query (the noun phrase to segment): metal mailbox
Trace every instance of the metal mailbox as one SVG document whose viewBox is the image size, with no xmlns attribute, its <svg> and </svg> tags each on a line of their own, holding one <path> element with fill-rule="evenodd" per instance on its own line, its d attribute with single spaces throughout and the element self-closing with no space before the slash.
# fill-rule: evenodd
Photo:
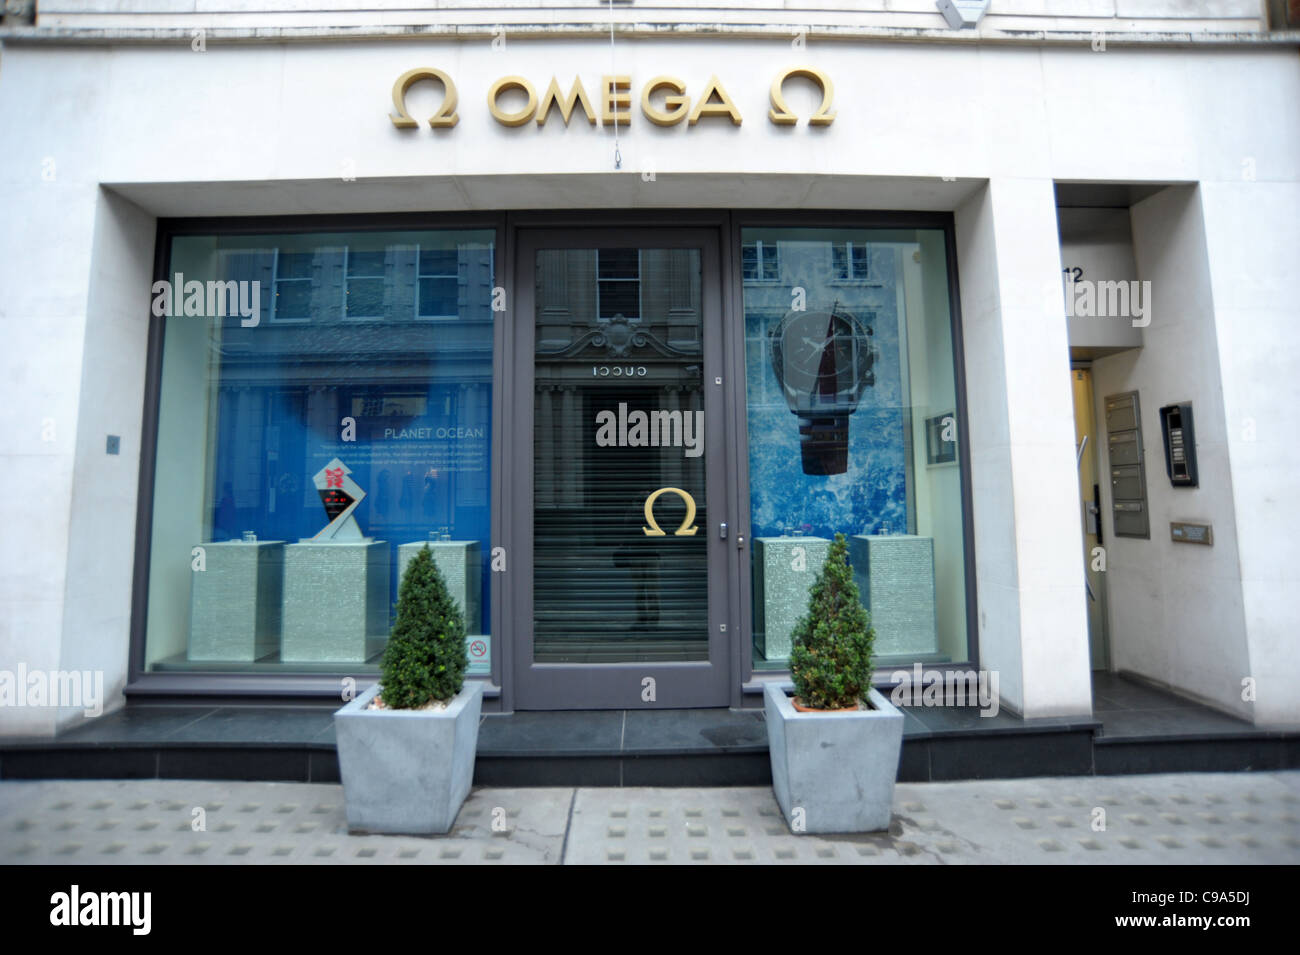
<svg viewBox="0 0 1300 955">
<path fill-rule="evenodd" d="M 1135 537 L 1149 539 L 1149 517 L 1147 507 L 1139 394 L 1135 391 L 1105 397 L 1108 453 L 1111 477 L 1112 523 L 1114 535 L 1118 537 Z"/>
<path fill-rule="evenodd" d="M 1128 431 L 1117 434 L 1110 434 L 1108 438 L 1110 451 L 1110 462 L 1112 466 L 1125 465 L 1138 465 L 1142 464 L 1140 435 L 1138 431 Z"/>
<path fill-rule="evenodd" d="M 1141 466 L 1111 467 L 1111 484 L 1113 500 L 1142 500 L 1146 497 Z"/>
<path fill-rule="evenodd" d="M 1117 501 L 1112 504 L 1114 534 L 1121 536 L 1127 536 L 1149 538 L 1149 522 L 1144 502 L 1134 501 L 1123 502 Z"/>
<path fill-rule="evenodd" d="M 1136 393 L 1126 395 L 1112 396 L 1106 400 L 1106 424 L 1108 433 L 1133 430 L 1139 427 L 1137 413 Z"/>
</svg>

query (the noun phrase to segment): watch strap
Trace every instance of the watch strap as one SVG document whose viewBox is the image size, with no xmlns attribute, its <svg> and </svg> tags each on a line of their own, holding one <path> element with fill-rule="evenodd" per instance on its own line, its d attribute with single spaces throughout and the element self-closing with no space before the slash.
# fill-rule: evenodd
<svg viewBox="0 0 1300 955">
<path fill-rule="evenodd" d="M 826 475 L 841 474 L 847 472 L 848 414 L 825 416 L 798 416 L 798 427 L 803 473 L 811 475 Z"/>
</svg>

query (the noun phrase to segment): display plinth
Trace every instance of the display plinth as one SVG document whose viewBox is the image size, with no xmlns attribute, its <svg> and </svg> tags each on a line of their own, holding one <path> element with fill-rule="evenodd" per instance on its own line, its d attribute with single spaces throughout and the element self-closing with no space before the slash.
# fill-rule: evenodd
<svg viewBox="0 0 1300 955">
<path fill-rule="evenodd" d="M 221 662 L 253 662 L 275 652 L 280 643 L 284 541 L 231 541 L 200 544 L 204 555 L 203 569 L 191 573 L 190 627 L 187 658 L 192 661 Z"/>
<path fill-rule="evenodd" d="M 788 659 L 792 643 L 792 633 L 798 620 L 807 613 L 810 589 L 828 556 L 831 542 L 823 537 L 757 537 L 754 542 L 755 644 L 767 661 Z"/>
<path fill-rule="evenodd" d="M 913 535 L 855 535 L 850 542 L 850 560 L 863 603 L 869 611 L 875 634 L 874 651 L 877 656 L 898 655 L 918 656 L 938 653 L 933 548 L 933 538 Z"/>
<path fill-rule="evenodd" d="M 284 582 L 283 627 L 281 659 L 286 662 L 361 663 L 380 650 L 387 638 L 389 615 L 389 544 L 383 541 L 299 543 L 284 548 Z"/>
<path fill-rule="evenodd" d="M 399 586 L 407 566 L 423 547 L 428 546 L 434 562 L 443 578 L 449 593 L 457 602 L 462 614 L 467 634 L 473 635 L 481 633 L 481 587 L 482 579 L 480 541 L 417 541 L 398 545 L 398 574 Z"/>
</svg>

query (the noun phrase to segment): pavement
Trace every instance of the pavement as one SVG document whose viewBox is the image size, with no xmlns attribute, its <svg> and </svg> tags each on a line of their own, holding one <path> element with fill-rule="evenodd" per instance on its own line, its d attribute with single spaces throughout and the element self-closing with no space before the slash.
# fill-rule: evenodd
<svg viewBox="0 0 1300 955">
<path fill-rule="evenodd" d="M 450 835 L 429 838 L 348 834 L 340 784 L 323 784 L 165 780 L 113 781 L 7 781 L 0 784 L 0 864 L 349 864 L 353 863 L 474 864 L 1287 864 L 1300 864 L 1300 771 L 1071 777 L 897 784 L 889 832 L 831 836 L 791 833 L 769 788 L 477 788 L 470 794 Z"/>
</svg>

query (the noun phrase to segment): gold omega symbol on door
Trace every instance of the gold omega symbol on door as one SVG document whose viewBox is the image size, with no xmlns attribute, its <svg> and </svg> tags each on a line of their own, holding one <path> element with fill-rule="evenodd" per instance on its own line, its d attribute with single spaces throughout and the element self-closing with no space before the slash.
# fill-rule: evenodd
<svg viewBox="0 0 1300 955">
<path fill-rule="evenodd" d="M 650 527 L 643 527 L 643 531 L 646 536 L 666 536 L 666 532 L 659 527 L 653 515 L 653 504 L 662 495 L 666 493 L 675 493 L 683 500 L 686 506 L 686 515 L 678 529 L 674 532 L 674 536 L 694 536 L 699 528 L 693 525 L 696 513 L 696 504 L 692 495 L 681 489 L 673 487 L 664 487 L 655 491 L 647 497 L 644 507 L 645 518 Z"/>
</svg>

